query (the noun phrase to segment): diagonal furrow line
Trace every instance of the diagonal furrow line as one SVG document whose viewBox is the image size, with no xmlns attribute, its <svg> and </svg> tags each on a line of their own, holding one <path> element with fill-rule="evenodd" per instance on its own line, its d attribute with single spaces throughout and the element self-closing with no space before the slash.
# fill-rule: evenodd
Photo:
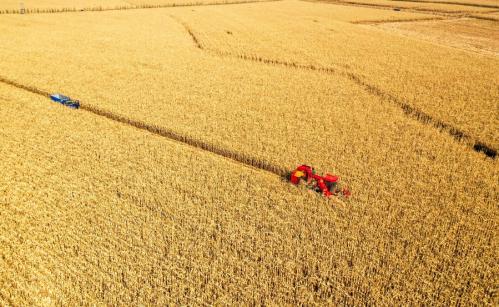
<svg viewBox="0 0 499 307">
<path fill-rule="evenodd" d="M 84 12 L 96 12 L 111 11 L 124 10 L 147 9 L 169 8 L 180 7 L 206 6 L 225 5 L 246 4 L 264 2 L 272 2 L 283 1 L 281 0 L 225 0 L 221 1 L 208 3 L 199 2 L 185 3 L 172 3 L 151 5 L 145 4 L 139 5 L 108 7 L 103 7 L 73 8 L 65 7 L 67 8 L 43 8 L 25 9 L 21 10 L 17 9 L 7 10 L 0 10 L 0 15 L 5 14 L 36 14 L 59 13 Z"/>
<path fill-rule="evenodd" d="M 457 127 L 438 119 L 400 99 L 365 81 L 358 75 L 354 73 L 329 67 L 324 67 L 312 65 L 307 65 L 298 63 L 266 58 L 253 55 L 238 54 L 205 48 L 202 43 L 191 28 L 185 23 L 172 16 L 177 21 L 182 25 L 192 38 L 196 47 L 201 50 L 222 57 L 228 57 L 290 68 L 314 71 L 330 74 L 336 74 L 347 78 L 363 88 L 364 90 L 373 95 L 400 107 L 404 114 L 424 124 L 435 128 L 448 134 L 457 141 L 462 142 L 475 151 L 484 153 L 487 157 L 495 159 L 497 155 L 497 149 L 471 136 Z"/>
<path fill-rule="evenodd" d="M 288 175 L 288 171 L 283 167 L 276 164 L 235 151 L 231 150 L 212 144 L 203 141 L 186 135 L 181 134 L 170 129 L 150 124 L 137 120 L 106 110 L 97 107 L 92 105 L 80 102 L 80 109 L 87 111 L 99 116 L 143 130 L 147 131 L 154 134 L 198 148 L 229 159 L 245 165 L 269 172 L 284 178 Z M 0 82 L 49 98 L 51 94 L 48 92 L 31 86 L 27 86 L 1 76 L 0 77 Z"/>
<path fill-rule="evenodd" d="M 203 50 L 204 48 L 201 44 L 197 37 L 193 32 L 189 26 L 181 20 L 176 17 L 175 16 L 170 14 L 170 16 L 173 20 L 182 25 L 189 35 L 197 48 Z"/>
</svg>

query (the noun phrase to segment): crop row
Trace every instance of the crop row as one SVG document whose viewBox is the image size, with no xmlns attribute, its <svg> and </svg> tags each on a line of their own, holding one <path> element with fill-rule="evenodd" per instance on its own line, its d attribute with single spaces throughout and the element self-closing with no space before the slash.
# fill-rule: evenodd
<svg viewBox="0 0 499 307">
<path fill-rule="evenodd" d="M 261 159 L 254 158 L 241 153 L 232 151 L 185 135 L 180 134 L 170 129 L 154 125 L 149 124 L 145 122 L 132 119 L 132 118 L 114 113 L 95 106 L 80 102 L 81 109 L 117 122 L 119 122 L 176 141 L 195 147 L 238 162 L 250 166 L 273 173 L 284 178 L 289 174 L 289 170 L 275 164 L 270 163 Z M 49 98 L 50 93 L 32 86 L 27 86 L 0 76 L 0 82 L 4 83 L 29 92 Z"/>
</svg>

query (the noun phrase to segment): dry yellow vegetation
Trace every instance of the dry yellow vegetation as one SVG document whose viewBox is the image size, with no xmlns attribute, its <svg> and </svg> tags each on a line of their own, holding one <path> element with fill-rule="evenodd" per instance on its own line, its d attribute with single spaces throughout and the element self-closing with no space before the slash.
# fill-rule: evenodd
<svg viewBox="0 0 499 307">
<path fill-rule="evenodd" d="M 398 8 L 411 11 L 418 11 L 432 13 L 457 14 L 467 13 L 488 12 L 497 10 L 497 8 L 493 7 L 462 5 L 455 3 L 448 3 L 436 1 L 423 1 L 381 0 L 306 0 L 309 1 L 314 1 L 327 2 L 348 5 L 370 6 L 378 8 L 382 8 L 391 9 Z"/>
<path fill-rule="evenodd" d="M 485 20 L 494 21 L 499 21 L 499 12 L 495 12 L 493 13 L 475 14 L 471 15 L 472 17 Z"/>
<path fill-rule="evenodd" d="M 260 4 L 267 9 L 262 12 L 258 10 L 258 5 L 248 5 L 221 9 L 217 8 L 200 8 L 196 12 L 180 9 L 174 13 L 189 25 L 205 49 L 218 53 L 234 55 L 246 55 L 320 67 L 327 67 L 355 75 L 358 79 L 396 97 L 399 101 L 407 103 L 436 119 L 449 124 L 494 148 L 499 148 L 499 139 L 495 129 L 499 124 L 497 115 L 499 91 L 499 62 L 497 57 L 490 58 L 428 43 L 387 33 L 380 29 L 344 23 L 328 17 L 326 12 L 337 12 L 341 6 L 322 4 L 302 10 L 308 4 L 303 2 L 289 2 L 285 7 L 274 3 Z M 357 16 L 357 8 L 344 7 L 357 20 L 377 20 L 377 10 L 371 10 L 371 19 L 368 14 Z M 219 20 L 215 25 L 211 21 L 211 17 Z M 310 14 L 310 10 L 315 10 L 315 15 Z M 274 13 L 282 18 L 273 18 Z M 415 18 L 409 13 L 408 18 Z"/>
<path fill-rule="evenodd" d="M 413 0 L 410 2 L 425 2 L 429 3 L 456 4 L 472 6 L 480 6 L 494 8 L 499 8 L 499 1 L 497 0 Z M 407 1 L 405 0 L 391 0 L 394 1 Z"/>
<path fill-rule="evenodd" d="M 465 19 L 436 21 L 414 22 L 392 23 L 380 24 L 380 27 L 396 33 L 416 38 L 423 39 L 436 44 L 440 44 L 468 51 L 477 52 L 483 54 L 495 56 L 499 56 L 499 27 L 495 21 L 471 19 L 467 18 Z"/>
<path fill-rule="evenodd" d="M 6 9 L 11 10 L 18 10 L 23 7 L 26 9 L 49 9 L 72 8 L 76 8 L 78 9 L 94 7 L 109 7 L 122 6 L 127 5 L 127 1 L 123 0 L 21 0 L 3 0 L 0 4 L 0 10 Z"/>
<path fill-rule="evenodd" d="M 485 57 L 402 37 L 349 22 L 392 18 L 392 12 L 303 2 L 287 1 L 274 4 L 250 4 L 212 8 L 130 10 L 49 15 L 1 15 L 0 24 L 0 145 L 0 305 L 192 305 L 301 304 L 382 305 L 413 304 L 444 305 L 497 304 L 499 168 L 497 162 L 428 123 L 406 115 L 400 106 L 355 79 L 357 75 L 401 99 L 428 97 L 433 100 L 413 99 L 409 101 L 436 117 L 468 129 L 479 127 L 488 131 L 474 134 L 492 144 L 499 138 L 492 127 L 497 100 L 496 57 Z M 138 122 L 183 136 L 289 170 L 303 162 L 340 175 L 355 193 L 349 201 L 329 200 L 292 186 L 279 176 L 133 126 Z M 82 109 L 73 111 L 56 104 L 45 97 L 5 84 L 9 79 L 23 87 L 63 93 L 81 100 Z M 474 108 L 457 110 L 469 94 L 476 94 Z M 408 19 L 428 17 L 402 12 L 397 16 Z M 453 107 L 449 102 L 460 98 Z"/>
<path fill-rule="evenodd" d="M 72 111 L 39 97 L 2 85 L 0 91 L 2 124 L 0 132 L 3 176 L 0 180 L 1 228 L 0 253 L 0 302 L 10 305 L 67 304 L 177 304 L 304 303 L 394 304 L 398 301 L 438 303 L 491 303 L 494 298 L 492 287 L 497 267 L 495 260 L 497 249 L 497 165 L 465 150 L 439 133 L 408 121 L 401 123 L 409 135 L 418 132 L 420 152 L 398 146 L 396 138 L 383 134 L 391 142 L 389 153 L 374 149 L 370 139 L 355 145 L 355 151 L 363 151 L 364 161 L 341 159 L 341 165 L 350 168 L 347 177 L 359 181 L 354 198 L 346 204 L 329 201 L 290 186 L 278 177 L 242 166 L 205 152 L 81 111 Z M 426 140 L 442 146 L 435 152 L 425 152 Z M 385 176 L 382 172 L 399 172 L 405 176 Z M 338 139 L 346 132 L 337 131 Z M 398 142 L 406 143 L 404 134 Z"/>
<path fill-rule="evenodd" d="M 88 10 L 92 11 L 113 10 L 118 10 L 138 8 L 189 6 L 216 4 L 241 3 L 259 1 L 276 1 L 274 0 L 89 0 L 25 0 L 21 1 L 17 0 L 5 0 L 0 3 L 0 14 L 5 13 L 9 14 L 30 13 L 54 13 L 80 11 Z"/>
</svg>

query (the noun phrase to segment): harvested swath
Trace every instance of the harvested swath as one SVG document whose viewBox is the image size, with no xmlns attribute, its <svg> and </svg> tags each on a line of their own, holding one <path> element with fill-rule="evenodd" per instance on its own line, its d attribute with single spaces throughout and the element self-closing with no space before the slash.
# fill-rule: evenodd
<svg viewBox="0 0 499 307">
<path fill-rule="evenodd" d="M 148 124 L 144 122 L 135 120 L 128 117 L 104 110 L 100 108 L 80 102 L 80 109 L 87 111 L 99 116 L 144 130 L 172 140 L 181 142 L 194 147 L 231 159 L 240 163 L 273 173 L 284 178 L 288 175 L 289 171 L 277 165 L 274 165 L 265 161 L 248 156 L 242 153 L 235 152 L 183 135 L 179 134 L 172 130 L 153 125 Z M 23 90 L 46 97 L 48 98 L 51 94 L 44 90 L 30 86 L 27 86 L 0 76 L 0 82 L 4 83 Z"/>
</svg>

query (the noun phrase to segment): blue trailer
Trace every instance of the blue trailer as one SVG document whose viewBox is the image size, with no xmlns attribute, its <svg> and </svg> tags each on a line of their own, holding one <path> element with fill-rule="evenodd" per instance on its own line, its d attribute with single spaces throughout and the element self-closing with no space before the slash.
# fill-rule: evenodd
<svg viewBox="0 0 499 307">
<path fill-rule="evenodd" d="M 79 101 L 71 99 L 70 97 L 59 94 L 52 94 L 50 97 L 53 101 L 61 104 L 70 108 L 75 109 L 79 109 L 80 105 Z"/>
</svg>

